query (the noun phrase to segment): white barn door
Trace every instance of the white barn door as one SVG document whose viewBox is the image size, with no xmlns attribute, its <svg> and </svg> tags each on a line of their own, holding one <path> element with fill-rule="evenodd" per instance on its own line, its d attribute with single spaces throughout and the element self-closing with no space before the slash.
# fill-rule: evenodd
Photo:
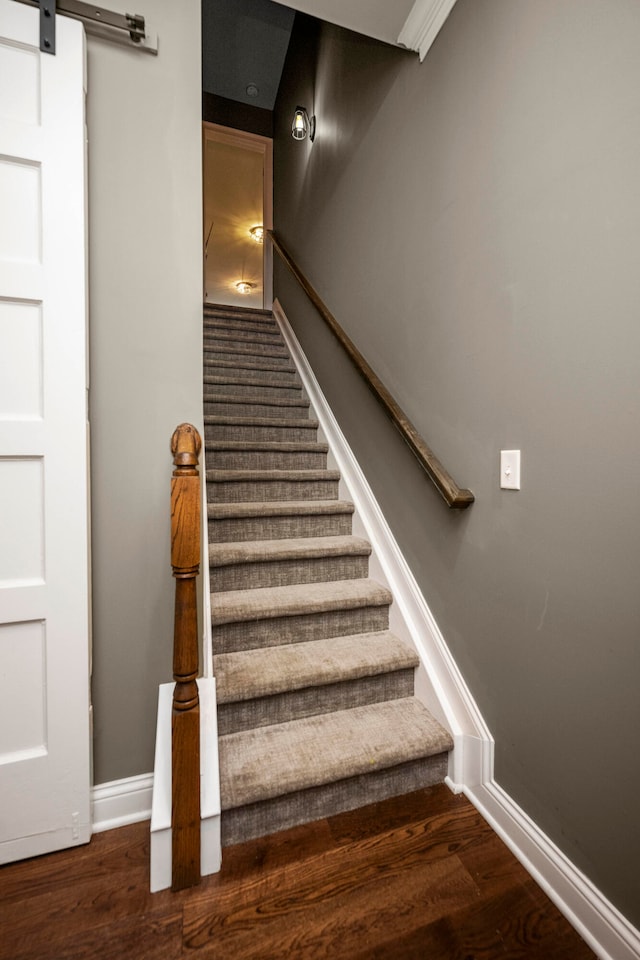
<svg viewBox="0 0 640 960">
<path fill-rule="evenodd" d="M 84 31 L 80 23 L 58 16 L 56 56 L 39 52 L 39 10 L 10 0 L 0 0 L 0 863 L 88 841 L 90 834 L 90 742 L 87 422 L 85 127 L 85 64 Z"/>
</svg>

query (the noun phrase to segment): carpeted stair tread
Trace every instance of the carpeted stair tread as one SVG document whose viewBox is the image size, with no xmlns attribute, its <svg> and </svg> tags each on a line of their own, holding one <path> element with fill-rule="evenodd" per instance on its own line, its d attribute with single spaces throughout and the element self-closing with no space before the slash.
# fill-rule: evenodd
<svg viewBox="0 0 640 960">
<path fill-rule="evenodd" d="M 369 607 L 386 607 L 392 603 L 392 595 L 388 589 L 370 579 L 351 580 L 301 584 L 211 593 L 211 613 L 213 626 L 229 623 L 252 622 L 286 617 L 307 616 L 339 610 L 343 611 Z"/>
<path fill-rule="evenodd" d="M 286 361 L 290 362 L 290 356 L 288 350 L 283 346 L 277 346 L 270 344 L 233 345 L 229 343 L 220 343 L 214 339 L 203 344 L 203 349 L 205 354 L 215 354 L 239 356 L 245 357 L 248 356 L 267 359 L 279 358 Z"/>
<path fill-rule="evenodd" d="M 212 356 L 219 356 L 228 359 L 235 357 L 252 357 L 258 360 L 267 360 L 272 363 L 282 362 L 283 367 L 288 366 L 291 359 L 287 347 L 275 347 L 267 344 L 269 350 L 265 349 L 265 343 L 259 346 L 243 347 L 238 346 L 234 347 L 228 344 L 213 342 L 203 344 L 205 364 Z"/>
<path fill-rule="evenodd" d="M 414 697 L 409 697 L 306 718 L 226 735 L 219 737 L 222 810 L 234 808 L 360 775 L 398 766 L 417 759 L 442 753 L 451 749 L 453 745 L 449 734 Z"/>
<path fill-rule="evenodd" d="M 239 397 L 246 403 L 259 398 L 260 402 L 272 400 L 288 399 L 300 403 L 305 397 L 301 383 L 274 380 L 252 380 L 248 382 L 241 378 L 219 377 L 212 377 L 207 379 L 204 385 L 203 398 L 205 403 L 218 402 L 215 398 L 222 394 Z"/>
<path fill-rule="evenodd" d="M 211 450 L 214 454 L 221 451 L 231 451 L 246 452 L 250 451 L 261 452 L 273 452 L 294 453 L 313 452 L 328 453 L 328 444 L 314 441 L 281 441 L 269 440 L 265 441 L 253 440 L 242 441 L 230 440 L 206 440 L 205 447 L 207 451 Z"/>
<path fill-rule="evenodd" d="M 253 405 L 279 407 L 304 408 L 309 408 L 310 404 L 308 400 L 295 398 L 266 397 L 253 395 L 238 395 L 215 392 L 215 393 L 204 393 L 204 403 L 211 403 Z"/>
<path fill-rule="evenodd" d="M 265 516 L 285 516 L 329 514 L 339 513 L 354 514 L 354 505 L 350 501 L 332 500 L 303 501 L 272 501 L 266 502 L 208 503 L 208 519 L 223 519 Z"/>
<path fill-rule="evenodd" d="M 370 556 L 372 547 L 366 540 L 352 536 L 337 536 L 335 537 L 297 538 L 299 539 L 251 541 L 239 543 L 218 543 L 209 545 L 209 562 L 214 567 L 237 564 L 269 562 L 280 560 L 301 560 L 318 557 L 357 556 Z"/>
<path fill-rule="evenodd" d="M 248 541 L 327 536 L 346 536 L 352 534 L 353 503 L 336 499 L 298 500 L 280 500 L 275 498 L 270 501 L 249 502 L 248 501 L 208 503 L 209 535 L 210 542 L 234 542 L 239 543 Z"/>
<path fill-rule="evenodd" d="M 282 373 L 289 373 L 297 376 L 297 371 L 294 365 L 289 361 L 283 363 L 280 357 L 274 360 L 257 356 L 254 357 L 250 356 L 240 360 L 223 357 L 217 359 L 209 357 L 204 358 L 203 363 L 205 368 L 219 366 L 226 369 L 237 370 L 261 370 Z"/>
<path fill-rule="evenodd" d="M 272 378 L 267 381 L 253 378 L 221 373 L 223 374 L 208 374 L 204 376 L 203 381 L 205 385 L 221 386 L 232 385 L 241 386 L 246 389 L 249 388 L 257 388 L 261 390 L 266 387 L 276 389 L 286 389 L 290 390 L 295 389 L 302 390 L 302 385 L 300 381 L 280 380 Z M 208 394 L 205 388 L 205 396 Z"/>
<path fill-rule="evenodd" d="M 256 649 L 214 656 L 214 674 L 216 678 L 218 703 L 228 703 L 275 695 L 292 690 L 331 684 L 392 671 L 404 670 L 417 667 L 420 661 L 412 648 L 388 631 L 331 638 L 274 647 Z"/>
<path fill-rule="evenodd" d="M 205 303 L 203 313 L 205 319 L 212 317 L 247 318 L 257 321 L 263 320 L 270 323 L 273 323 L 273 314 L 271 310 L 258 308 L 251 308 L 222 304 Z"/>
<path fill-rule="evenodd" d="M 204 335 L 215 335 L 219 330 L 230 331 L 275 334 L 279 334 L 280 332 L 274 320 L 273 322 L 254 320 L 253 318 L 241 319 L 222 317 L 211 317 L 204 320 Z"/>
<path fill-rule="evenodd" d="M 253 337 L 258 340 L 277 341 L 282 344 L 281 334 L 275 323 L 271 326 L 255 323 L 237 323 L 233 320 L 219 319 L 204 324 L 203 336 L 205 340 L 215 340 L 224 335 L 226 339 L 235 339 L 236 334 Z"/>
<path fill-rule="evenodd" d="M 207 482 L 216 482 L 220 483 L 234 481 L 240 482 L 249 481 L 270 481 L 274 482 L 291 481 L 337 481 L 341 478 L 339 471 L 324 469 L 281 470 L 237 469 L 213 469 L 205 471 Z"/>
<path fill-rule="evenodd" d="M 309 418 L 276 418 L 245 416 L 234 417 L 223 415 L 205 415 L 204 420 L 205 427 L 228 425 L 234 427 L 256 427 L 286 429 L 306 429 L 310 431 L 317 430 L 319 421 Z"/>
<path fill-rule="evenodd" d="M 205 347 L 216 343 L 231 345 L 235 344 L 245 346 L 256 344 L 260 346 L 273 347 L 282 347 L 283 342 L 279 332 L 271 333 L 272 332 L 257 333 L 233 331 L 227 332 L 220 331 L 214 336 L 205 334 L 203 340 Z"/>
<path fill-rule="evenodd" d="M 257 360 L 242 360 L 204 359 L 205 376 L 209 375 L 209 371 L 218 370 L 222 372 L 231 371 L 238 376 L 259 377 L 260 375 L 281 377 L 287 379 L 298 379 L 298 374 L 293 366 Z"/>
</svg>

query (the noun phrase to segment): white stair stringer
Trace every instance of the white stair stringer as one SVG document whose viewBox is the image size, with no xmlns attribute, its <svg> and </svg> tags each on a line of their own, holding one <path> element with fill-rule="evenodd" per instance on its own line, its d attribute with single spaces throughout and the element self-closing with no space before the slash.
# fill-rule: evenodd
<svg viewBox="0 0 640 960">
<path fill-rule="evenodd" d="M 364 475 L 335 418 L 280 304 L 276 298 L 273 312 L 297 370 L 324 439 L 329 444 L 329 455 L 340 474 L 339 496 L 354 502 L 353 534 L 367 538 L 371 545 L 370 576 L 390 590 L 395 600 L 390 610 L 390 630 L 414 647 L 420 659 L 420 666 L 416 672 L 415 695 L 426 706 L 430 713 L 452 732 L 455 747 L 449 756 L 448 786 L 456 792 L 493 779 L 494 741 L 466 684 L 455 663 L 436 622 L 407 564 Z"/>
</svg>

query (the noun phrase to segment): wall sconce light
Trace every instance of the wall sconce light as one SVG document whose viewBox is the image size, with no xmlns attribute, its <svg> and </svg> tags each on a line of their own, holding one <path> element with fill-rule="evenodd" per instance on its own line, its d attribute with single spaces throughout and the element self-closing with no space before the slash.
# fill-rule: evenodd
<svg viewBox="0 0 640 960">
<path fill-rule="evenodd" d="M 252 290 L 255 286 L 255 284 L 245 280 L 236 282 L 235 286 L 238 292 L 245 295 L 250 294 Z"/>
<path fill-rule="evenodd" d="M 309 117 L 307 110 L 303 107 L 297 105 L 294 115 L 292 126 L 292 135 L 295 140 L 304 140 L 308 134 L 310 141 L 314 140 L 316 124 L 316 120 L 315 116 Z"/>
<path fill-rule="evenodd" d="M 261 225 L 257 225 L 252 227 L 249 232 L 253 240 L 259 243 L 264 243 L 264 227 Z"/>
</svg>

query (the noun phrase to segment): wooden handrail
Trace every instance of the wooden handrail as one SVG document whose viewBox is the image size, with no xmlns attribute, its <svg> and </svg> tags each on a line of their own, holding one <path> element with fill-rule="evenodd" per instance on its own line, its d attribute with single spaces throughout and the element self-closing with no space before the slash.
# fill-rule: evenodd
<svg viewBox="0 0 640 960">
<path fill-rule="evenodd" d="M 425 472 L 449 507 L 460 510 L 465 509 L 473 503 L 475 498 L 471 491 L 459 487 L 423 439 L 405 413 L 328 309 L 319 295 L 272 230 L 266 231 L 280 257 L 299 283 L 315 307 L 343 347 L 358 371 L 376 397 Z"/>
<path fill-rule="evenodd" d="M 171 483 L 171 564 L 176 581 L 173 668 L 175 683 L 172 714 L 172 890 L 179 890 L 200 883 L 200 719 L 198 687 L 196 680 L 198 673 L 198 644 L 196 578 L 199 572 L 201 512 L 198 460 L 202 443 L 198 431 L 190 424 L 183 423 L 172 433 L 171 446 L 175 467 Z"/>
</svg>

